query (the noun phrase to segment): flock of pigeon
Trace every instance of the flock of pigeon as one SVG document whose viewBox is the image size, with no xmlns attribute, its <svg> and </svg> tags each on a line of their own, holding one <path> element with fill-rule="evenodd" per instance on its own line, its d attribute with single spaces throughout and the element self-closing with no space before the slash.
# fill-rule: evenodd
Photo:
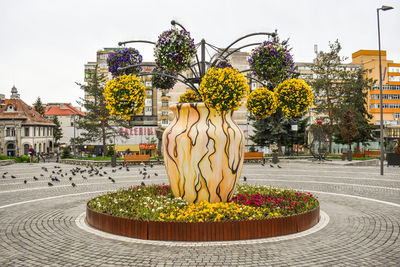
<svg viewBox="0 0 400 267">
<path fill-rule="evenodd" d="M 78 179 L 88 180 L 89 177 L 107 177 L 110 182 L 114 183 L 116 182 L 111 173 L 115 174 L 118 171 L 125 171 L 129 172 L 130 168 L 127 166 L 121 166 L 117 168 L 112 168 L 110 173 L 109 173 L 101 167 L 85 166 L 87 167 L 75 167 L 69 170 L 65 170 L 59 166 L 54 166 L 53 169 L 42 167 L 41 166 L 42 172 L 39 177 L 35 176 L 32 177 L 33 181 L 37 181 L 41 180 L 50 179 L 47 184 L 50 187 L 62 180 L 65 180 L 71 182 L 72 187 L 76 187 Z M 144 162 L 140 163 L 141 168 L 138 169 L 139 173 L 142 177 L 143 180 L 152 178 L 148 168 L 153 168 L 153 164 L 146 165 Z M 2 176 L 3 179 L 6 179 L 8 174 L 12 179 L 18 178 L 14 175 L 12 175 L 5 171 Z M 23 181 L 24 185 L 28 183 L 28 178 Z M 158 173 L 152 172 L 153 176 L 158 176 Z M 141 185 L 146 185 L 143 181 Z"/>
<path fill-rule="evenodd" d="M 247 177 L 245 176 L 243 176 L 243 180 L 246 182 L 247 181 Z M 274 165 L 270 164 L 268 165 L 272 168 L 274 168 Z M 265 164 L 266 163 L 261 163 L 261 167 L 262 165 L 264 168 Z M 283 168 L 279 165 L 277 165 L 278 168 Z"/>
<path fill-rule="evenodd" d="M 48 173 L 48 178 L 52 180 L 48 182 L 48 186 L 53 186 L 56 182 L 60 182 L 62 178 L 63 179 L 68 178 L 74 188 L 78 185 L 74 181 L 78 173 L 82 179 L 86 180 L 90 177 L 97 176 L 104 177 L 108 176 L 108 180 L 115 184 L 115 179 L 110 176 L 102 167 L 98 167 L 89 166 L 81 168 L 82 167 L 76 167 L 69 170 L 65 171 L 59 166 L 54 166 L 54 170 L 50 171 L 47 167 L 42 167 L 42 171 L 44 171 L 44 175 L 43 173 L 39 174 L 41 179 L 45 179 Z M 151 178 L 151 175 L 147 168 L 153 168 L 153 164 L 146 165 L 144 162 L 140 162 L 141 168 L 138 169 L 139 173 L 142 177 L 143 180 Z M 128 166 L 119 166 L 121 167 L 111 169 L 111 173 L 117 173 L 115 172 L 125 169 L 128 173 L 130 170 Z M 4 172 L 1 178 L 5 179 L 9 172 Z M 39 181 L 39 177 L 33 176 L 33 181 Z M 17 177 L 13 175 L 9 175 L 13 180 Z M 248 177 L 243 176 L 243 180 L 246 182 Z M 24 179 L 24 184 L 28 183 L 28 179 Z M 158 173 L 153 172 L 154 176 L 158 176 Z M 269 164 L 272 169 L 275 165 Z M 262 166 L 265 166 L 265 163 L 261 163 Z M 144 186 L 145 184 L 144 182 L 140 183 Z M 282 168 L 281 166 L 277 165 L 278 168 Z"/>
</svg>

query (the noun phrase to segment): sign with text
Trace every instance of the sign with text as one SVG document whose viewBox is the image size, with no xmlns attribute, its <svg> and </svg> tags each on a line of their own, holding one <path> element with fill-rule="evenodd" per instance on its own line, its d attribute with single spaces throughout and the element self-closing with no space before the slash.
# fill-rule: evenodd
<svg viewBox="0 0 400 267">
<path fill-rule="evenodd" d="M 139 148 L 142 149 L 155 149 L 156 147 L 156 145 L 154 144 L 139 144 Z"/>
<path fill-rule="evenodd" d="M 148 136 L 155 135 L 156 133 L 156 127 L 142 127 L 124 128 L 120 127 L 119 130 L 120 134 L 122 135 L 122 134 L 130 136 Z"/>
</svg>

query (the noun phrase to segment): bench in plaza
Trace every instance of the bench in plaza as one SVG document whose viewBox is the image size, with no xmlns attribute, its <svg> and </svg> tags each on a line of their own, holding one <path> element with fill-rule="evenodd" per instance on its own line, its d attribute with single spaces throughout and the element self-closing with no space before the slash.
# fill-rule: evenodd
<svg viewBox="0 0 400 267">
<path fill-rule="evenodd" d="M 247 159 L 263 159 L 264 157 L 263 152 L 245 152 L 244 158 Z"/>
<path fill-rule="evenodd" d="M 365 151 L 364 154 L 365 152 L 365 157 L 375 157 L 379 158 L 381 154 L 380 151 Z"/>
<path fill-rule="evenodd" d="M 150 161 L 150 155 L 125 155 L 124 158 L 124 164 L 128 162 L 146 162 Z"/>
<path fill-rule="evenodd" d="M 263 163 L 265 163 L 265 160 L 263 152 L 245 152 L 244 157 L 245 160 L 248 160 L 248 162 L 253 162 L 254 159 L 254 162 L 259 162 L 259 160 L 263 160 Z"/>
</svg>

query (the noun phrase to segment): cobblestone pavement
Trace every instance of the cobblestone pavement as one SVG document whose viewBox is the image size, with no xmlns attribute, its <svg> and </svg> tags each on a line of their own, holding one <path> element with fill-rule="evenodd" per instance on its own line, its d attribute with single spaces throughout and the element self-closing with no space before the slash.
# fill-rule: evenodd
<svg viewBox="0 0 400 267">
<path fill-rule="evenodd" d="M 52 163 L 39 164 L 16 164 L 0 167 L 0 176 L 8 172 L 0 181 L 0 266 L 199 266 L 400 266 L 400 168 L 396 167 L 385 168 L 385 176 L 379 176 L 379 167 L 356 167 L 332 165 L 324 165 L 316 163 L 282 163 L 281 168 L 251 164 L 244 165 L 242 176 L 246 176 L 249 183 L 254 183 L 299 189 L 314 192 L 321 202 L 321 209 L 329 215 L 329 222 L 326 227 L 310 235 L 282 241 L 251 244 L 176 247 L 161 243 L 157 245 L 120 241 L 95 235 L 78 227 L 75 221 L 84 211 L 87 200 L 105 191 L 140 184 L 143 180 L 137 167 L 131 167 L 129 173 L 125 168 L 112 174 L 110 166 L 102 169 L 108 173 L 102 177 L 94 176 L 83 179 L 81 174 L 58 176 L 61 182 L 52 182 L 55 186 L 48 187 L 49 177 L 52 171 L 59 171 L 54 166 L 61 166 L 63 175 L 74 166 Z M 149 173 L 159 173 L 144 182 L 167 183 L 164 166 L 154 166 Z M 107 176 L 111 176 L 116 180 L 115 184 L 111 183 Z M 77 187 L 71 187 L 70 176 Z M 33 176 L 37 177 L 39 181 L 33 181 Z M 48 168 L 48 172 L 43 171 L 42 167 Z"/>
</svg>

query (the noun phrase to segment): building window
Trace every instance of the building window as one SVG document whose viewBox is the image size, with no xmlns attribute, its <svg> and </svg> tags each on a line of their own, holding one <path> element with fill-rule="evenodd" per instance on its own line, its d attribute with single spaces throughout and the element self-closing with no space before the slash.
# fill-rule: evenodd
<svg viewBox="0 0 400 267">
<path fill-rule="evenodd" d="M 6 130 L 6 136 L 13 136 L 17 135 L 15 133 L 15 128 L 11 127 L 7 127 Z"/>
<path fill-rule="evenodd" d="M 257 87 L 257 83 L 254 83 L 254 81 L 251 85 L 251 89 L 252 91 L 256 89 Z"/>
<path fill-rule="evenodd" d="M 146 81 L 145 84 L 146 87 L 152 87 L 152 85 L 151 81 Z"/>
<path fill-rule="evenodd" d="M 400 104 L 383 104 L 383 109 L 400 109 Z M 376 108 L 380 108 L 380 104 L 371 104 L 370 107 L 372 109 Z"/>
<path fill-rule="evenodd" d="M 24 136 L 29 136 L 29 127 L 25 127 L 24 130 Z"/>
<path fill-rule="evenodd" d="M 168 116 L 168 111 L 162 111 L 162 116 Z"/>
<path fill-rule="evenodd" d="M 15 110 L 14 106 L 12 105 L 8 105 L 7 108 L 6 112 L 14 112 Z"/>
<path fill-rule="evenodd" d="M 145 107 L 145 110 L 144 115 L 152 115 L 152 107 Z"/>
<path fill-rule="evenodd" d="M 382 97 L 382 99 L 389 99 L 394 100 L 392 99 L 396 100 L 400 99 L 400 94 L 383 94 Z M 380 95 L 378 94 L 371 94 L 370 99 L 380 99 Z"/>
<path fill-rule="evenodd" d="M 389 72 L 400 72 L 400 67 L 389 67 Z"/>
<path fill-rule="evenodd" d="M 400 136 L 400 129 L 398 128 L 388 128 L 388 137 L 393 138 L 399 138 Z"/>
<path fill-rule="evenodd" d="M 152 94 L 152 90 L 148 89 L 147 91 L 146 89 L 146 95 L 151 96 Z"/>
<path fill-rule="evenodd" d="M 164 101 L 163 99 L 162 103 L 162 107 L 168 107 L 169 105 L 168 106 L 168 101 Z"/>
<path fill-rule="evenodd" d="M 152 99 L 151 98 L 147 98 L 146 100 L 145 98 L 145 106 L 152 106 Z"/>
<path fill-rule="evenodd" d="M 100 57 L 100 59 L 106 60 L 108 58 L 108 54 L 101 54 Z"/>
<path fill-rule="evenodd" d="M 396 119 L 400 119 L 400 113 L 394 113 L 394 118 Z"/>
<path fill-rule="evenodd" d="M 390 82 L 400 82 L 400 76 L 390 76 L 388 77 Z"/>
<path fill-rule="evenodd" d="M 163 119 L 161 122 L 162 126 L 168 126 L 169 122 L 167 119 Z"/>
<path fill-rule="evenodd" d="M 100 65 L 100 69 L 108 69 L 108 65 L 103 63 L 101 64 Z"/>
</svg>

